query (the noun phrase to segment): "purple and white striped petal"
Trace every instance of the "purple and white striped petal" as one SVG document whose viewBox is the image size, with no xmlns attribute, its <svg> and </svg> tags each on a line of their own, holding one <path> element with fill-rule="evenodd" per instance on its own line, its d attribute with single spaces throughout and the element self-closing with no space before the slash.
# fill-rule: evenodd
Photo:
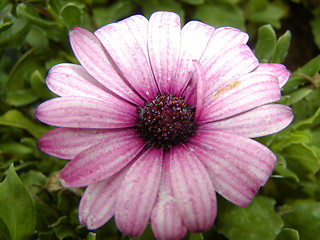
<svg viewBox="0 0 320 240">
<path fill-rule="evenodd" d="M 202 64 L 206 65 L 216 55 L 220 52 L 227 48 L 229 48 L 232 46 L 236 46 L 242 44 L 246 44 L 249 38 L 248 34 L 240 31 L 240 30 L 234 28 L 228 27 L 220 27 L 215 30 L 201 58 L 201 60 Z"/>
<path fill-rule="evenodd" d="M 241 44 L 236 46 L 227 47 L 216 54 L 205 66 L 201 60 L 199 61 L 204 67 L 206 81 L 208 82 L 208 86 L 206 101 L 210 101 L 212 96 L 221 89 L 227 86 L 231 83 L 236 80 L 240 77 L 248 73 L 257 67 L 259 63 L 249 47 L 245 44 Z M 186 98 L 192 105 L 196 100 L 194 92 L 196 87 L 195 83 L 186 89 L 185 94 Z"/>
<path fill-rule="evenodd" d="M 201 115 L 204 109 L 204 104 L 206 95 L 207 85 L 206 87 L 207 84 L 203 67 L 198 60 L 193 60 L 193 62 L 195 69 L 194 80 L 196 83 L 197 84 L 196 89 L 196 108 L 194 121 L 197 122 Z"/>
<path fill-rule="evenodd" d="M 216 191 L 228 200 L 237 205 L 243 207 L 249 204 L 261 186 L 265 184 L 272 172 L 276 159 L 275 155 L 267 148 L 263 145 L 253 140 L 238 135 L 205 129 L 198 129 L 197 133 L 190 141 L 188 145 L 189 149 L 193 151 L 211 173 L 212 181 Z"/>
<path fill-rule="evenodd" d="M 172 92 L 178 95 L 180 95 L 187 85 L 191 78 L 194 71 L 194 66 L 192 62 L 194 60 L 199 60 L 203 54 L 213 33 L 215 29 L 212 27 L 203 23 L 196 21 L 190 21 L 182 28 L 181 33 L 181 47 L 179 61 L 178 70 L 174 81 L 172 87 Z"/>
<path fill-rule="evenodd" d="M 290 76 L 290 72 L 287 70 L 285 66 L 281 64 L 269 63 L 260 63 L 259 66 L 253 71 L 265 71 L 273 73 L 278 79 L 280 88 L 281 87 L 283 87 L 288 80 Z"/>
<path fill-rule="evenodd" d="M 177 205 L 172 193 L 170 177 L 169 166 L 169 154 L 164 154 L 164 157 L 161 182 L 158 195 L 157 197 L 157 201 L 152 211 L 151 218 L 151 224 L 152 230 L 155 236 L 159 240 L 178 239 L 182 239 L 186 232 L 187 231 L 182 218 L 178 210 Z"/>
<path fill-rule="evenodd" d="M 215 121 L 227 118 L 249 110 L 268 103 L 274 102 L 279 100 L 281 96 L 277 78 L 275 76 L 261 72 L 252 72 L 239 78 L 210 96 L 210 101 L 206 102 L 205 108 L 199 121 L 200 122 L 208 122 Z"/>
<path fill-rule="evenodd" d="M 139 157 L 134 163 L 128 172 L 121 184 L 116 205 L 115 221 L 121 232 L 132 237 L 137 237 L 142 234 L 147 225 L 150 218 L 152 209 L 155 203 L 161 178 L 161 173 L 163 157 L 163 151 L 155 148 L 150 148 Z"/>
<path fill-rule="evenodd" d="M 81 224 L 85 226 L 89 229 L 96 229 L 100 227 L 108 221 L 115 213 L 115 209 L 118 192 L 122 181 L 124 177 L 128 171 L 131 165 L 129 165 L 117 173 L 101 182 L 94 184 L 88 186 L 85 191 L 81 199 L 79 207 L 79 219 Z"/>
<path fill-rule="evenodd" d="M 213 93 L 226 86 L 231 82 L 244 75 L 248 73 L 257 67 L 259 63 L 249 47 L 244 44 L 233 46 L 234 47 L 229 47 L 217 53 L 214 57 L 209 63 L 204 66 L 206 73 L 206 78 L 208 81 L 212 81 L 212 85 L 208 94 Z"/>
<path fill-rule="evenodd" d="M 136 131 L 133 129 L 107 129 L 109 130 L 101 129 L 89 129 L 67 128 L 57 128 L 52 130 L 51 130 L 41 136 L 38 143 L 38 147 L 44 152 L 48 154 L 59 158 L 66 159 L 72 159 L 81 152 L 101 142 L 103 142 L 109 139 L 121 136 L 122 137 L 130 135 L 135 135 Z"/>
<path fill-rule="evenodd" d="M 135 107 L 132 105 L 116 98 L 114 99 L 110 98 L 108 102 L 91 98 L 79 97 L 62 97 L 51 99 L 41 104 L 36 111 L 36 117 L 41 121 L 47 124 L 60 127 L 81 128 L 117 128 L 130 127 L 136 125 Z"/>
<path fill-rule="evenodd" d="M 150 61 L 154 76 L 158 84 L 159 89 L 162 94 L 165 93 L 171 92 L 171 88 L 173 87 L 173 82 L 175 78 L 178 69 L 178 65 L 180 48 L 180 33 L 181 35 L 180 19 L 179 15 L 171 12 L 157 12 L 152 14 L 149 20 L 148 29 L 148 48 Z"/>
<path fill-rule="evenodd" d="M 188 230 L 192 232 L 200 232 L 207 231 L 211 226 L 216 216 L 216 201 L 215 190 L 206 169 L 198 158 L 185 146 L 181 144 L 176 146 L 170 150 L 170 175 L 172 191 L 178 207 L 181 216 Z"/>
<path fill-rule="evenodd" d="M 63 185 L 67 187 L 78 187 L 87 186 L 99 182 L 121 170 L 123 168 L 135 158 L 145 146 L 145 142 L 142 140 L 135 134 L 125 136 L 118 136 L 108 139 L 85 150 L 78 155 L 64 167 L 60 173 L 60 178 Z"/>
<path fill-rule="evenodd" d="M 92 98 L 109 102 L 111 97 L 115 101 L 120 100 L 115 97 L 109 94 L 107 89 L 93 78 L 81 65 L 64 63 L 53 66 L 50 71 L 46 79 L 46 83 L 49 89 L 53 92 L 60 96 L 78 96 Z"/>
<path fill-rule="evenodd" d="M 131 86 L 128 85 L 121 76 L 120 70 L 116 69 L 115 68 L 114 64 L 110 59 L 105 48 L 104 48 L 99 40 L 95 35 L 88 31 L 84 29 L 80 28 L 74 28 L 70 33 L 70 42 L 73 50 L 78 60 L 88 73 L 107 88 L 116 94 L 133 103 L 139 105 L 143 104 L 143 100 L 135 93 Z"/>
<path fill-rule="evenodd" d="M 264 105 L 238 115 L 225 119 L 204 124 L 202 128 L 218 131 L 235 134 L 251 138 L 259 137 L 275 133 L 282 130 L 290 124 L 293 119 L 292 109 L 288 106 L 277 104 L 267 104 L 269 105 Z"/>
<path fill-rule="evenodd" d="M 148 55 L 147 42 L 148 20 L 144 17 L 140 15 L 136 15 L 116 23 L 109 24 L 97 30 L 95 34 L 100 40 L 124 76 L 137 92 L 147 100 L 149 100 L 157 94 L 158 89 L 152 73 Z"/>
</svg>

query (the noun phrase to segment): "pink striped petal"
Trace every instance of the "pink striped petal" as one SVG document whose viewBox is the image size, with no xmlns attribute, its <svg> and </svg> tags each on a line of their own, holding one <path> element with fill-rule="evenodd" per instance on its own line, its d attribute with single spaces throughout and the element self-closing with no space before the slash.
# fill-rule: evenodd
<svg viewBox="0 0 320 240">
<path fill-rule="evenodd" d="M 281 96 L 277 78 L 264 72 L 253 72 L 239 78 L 225 87 L 221 89 L 211 96 L 210 101 L 207 102 L 200 120 L 202 122 L 207 122 L 219 120 L 244 112 L 259 106 L 279 100 Z"/>
<path fill-rule="evenodd" d="M 249 111 L 223 120 L 207 123 L 203 125 L 203 128 L 219 131 L 235 134 L 251 138 L 259 137 L 275 133 L 282 130 L 290 124 L 293 119 L 292 109 L 288 106 L 276 104 L 269 104 L 251 110 Z"/>
<path fill-rule="evenodd" d="M 194 79 L 197 85 L 196 90 L 196 106 L 195 117 L 194 121 L 197 122 L 200 117 L 202 113 L 204 108 L 204 104 L 206 95 L 206 87 L 207 83 L 205 77 L 205 75 L 203 67 L 198 60 L 193 60 L 193 62 L 195 69 L 195 79 Z"/>
<path fill-rule="evenodd" d="M 128 170 L 130 166 L 128 166 L 123 169 L 114 175 L 106 179 L 101 182 L 94 184 L 88 186 L 83 195 L 80 202 L 79 209 L 79 219 L 81 224 L 85 226 L 89 229 L 95 229 L 100 227 L 108 221 L 115 213 L 115 208 L 118 192 L 122 181 Z"/>
<path fill-rule="evenodd" d="M 54 66 L 50 71 L 46 80 L 46 84 L 50 90 L 60 96 L 78 96 L 92 98 L 109 102 L 111 98 L 113 102 L 118 99 L 106 92 L 109 90 L 107 89 L 93 78 L 81 65 L 63 63 Z"/>
<path fill-rule="evenodd" d="M 194 66 L 191 60 L 199 60 L 204 52 L 213 33 L 215 29 L 212 27 L 203 23 L 196 21 L 190 21 L 182 28 L 181 33 L 181 47 L 179 61 L 178 71 L 176 76 L 175 81 L 172 86 L 172 91 L 176 94 L 180 95 L 186 87 L 194 71 Z"/>
<path fill-rule="evenodd" d="M 115 220 L 117 225 L 121 232 L 132 237 L 136 237 L 142 234 L 148 223 L 152 209 L 155 203 L 160 184 L 162 163 L 163 153 L 160 149 L 150 148 L 136 160 L 125 177 L 120 187 L 116 207 Z"/>
<path fill-rule="evenodd" d="M 174 198 L 176 199 L 177 206 L 184 222 L 188 230 L 192 232 L 202 232 L 208 230 L 212 225 L 216 215 L 216 203 L 215 190 L 206 169 L 200 161 L 188 148 L 183 145 L 178 145 L 170 150 L 170 176 Z"/>
<path fill-rule="evenodd" d="M 89 129 L 67 128 L 56 128 L 46 133 L 39 139 L 38 146 L 41 151 L 53 156 L 64 159 L 72 159 L 81 152 L 95 145 L 108 139 L 114 138 L 118 136 L 122 136 L 135 135 L 136 130 L 130 129 Z"/>
<path fill-rule="evenodd" d="M 158 90 L 152 74 L 151 67 L 148 59 L 147 40 L 148 22 L 146 18 L 140 15 L 136 15 L 125 19 L 117 23 L 109 24 L 97 30 L 95 34 L 100 40 L 124 76 L 137 92 L 146 99 L 149 100 L 157 94 Z"/>
<path fill-rule="evenodd" d="M 119 74 L 119 70 L 114 68 L 114 63 L 110 61 L 110 57 L 103 46 L 99 40 L 95 35 L 88 31 L 84 29 L 78 28 L 74 28 L 70 33 L 70 42 L 73 50 L 78 60 L 81 64 L 88 72 L 91 75 L 107 88 L 118 95 L 136 104 L 141 105 L 143 104 L 143 101 L 134 91 L 123 79 Z"/>
<path fill-rule="evenodd" d="M 209 95 L 216 92 L 220 89 L 226 86 L 241 76 L 248 73 L 258 66 L 259 63 L 249 47 L 245 44 L 241 44 L 230 48 L 230 47 L 216 54 L 213 59 L 204 66 L 206 73 L 206 79 L 212 82 L 212 87 L 210 87 Z"/>
<path fill-rule="evenodd" d="M 148 48 L 151 65 L 154 75 L 161 93 L 169 93 L 171 90 L 172 84 L 175 79 L 176 74 L 178 69 L 179 54 L 180 50 L 180 34 L 181 32 L 179 15 L 171 12 L 157 12 L 152 14 L 149 20 L 148 31 Z"/>
<path fill-rule="evenodd" d="M 206 81 L 208 82 L 207 91 L 207 96 L 206 101 L 210 101 L 212 96 L 221 89 L 227 86 L 238 78 L 250 72 L 257 67 L 259 63 L 249 47 L 243 43 L 239 45 L 228 47 L 227 45 L 226 48 L 217 53 L 205 66 L 201 60 L 200 62 L 204 67 Z M 196 102 L 195 94 L 194 93 L 196 87 L 194 83 L 185 90 L 185 96 L 188 102 L 192 105 Z"/>
<path fill-rule="evenodd" d="M 47 124 L 55 126 L 77 128 L 119 128 L 132 126 L 136 125 L 136 120 L 135 107 L 119 99 L 109 99 L 109 102 L 101 101 L 96 99 L 81 97 L 61 97 L 53 99 L 47 101 L 38 106 L 36 116 L 39 120 Z"/>
<path fill-rule="evenodd" d="M 64 186 L 69 187 L 81 187 L 96 183 L 116 173 L 126 166 L 130 162 L 132 161 L 143 148 L 146 143 L 135 134 L 126 136 L 119 136 L 105 140 L 104 142 L 97 144 L 85 150 L 78 155 L 64 167 L 60 173 L 60 178 Z"/>
<path fill-rule="evenodd" d="M 207 130 L 198 129 L 197 133 L 190 141 L 188 147 L 195 153 L 212 175 L 212 181 L 217 192 L 230 201 L 235 204 L 242 207 L 248 205 L 258 191 L 260 186 L 264 185 L 272 172 L 276 159 L 275 155 L 267 148 L 261 144 L 253 140 L 237 135 L 211 130 Z"/>
<path fill-rule="evenodd" d="M 260 63 L 259 66 L 253 71 L 265 71 L 273 73 L 278 79 L 280 88 L 281 87 L 283 87 L 288 80 L 290 76 L 290 72 L 287 70 L 285 66 L 281 64 L 269 63 Z"/>
<path fill-rule="evenodd" d="M 163 169 L 160 187 L 156 203 L 152 211 L 151 218 L 151 222 L 152 230 L 157 240 L 178 239 L 182 239 L 186 232 L 186 228 L 177 207 L 177 205 L 172 193 L 170 177 L 169 166 L 169 153 L 164 155 Z"/>
<path fill-rule="evenodd" d="M 230 48 L 232 46 L 236 46 L 242 44 L 246 44 L 249 38 L 248 34 L 240 31 L 240 30 L 234 28 L 228 27 L 220 27 L 222 28 L 218 28 L 214 31 L 213 35 L 210 40 L 206 49 L 201 58 L 201 62 L 205 65 L 209 63 L 214 56 L 218 54 L 226 48 Z"/>
</svg>

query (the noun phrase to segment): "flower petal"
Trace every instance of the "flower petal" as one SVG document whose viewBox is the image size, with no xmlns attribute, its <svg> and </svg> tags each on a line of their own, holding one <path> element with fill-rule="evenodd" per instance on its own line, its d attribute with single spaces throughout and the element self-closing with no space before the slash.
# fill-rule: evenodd
<svg viewBox="0 0 320 240">
<path fill-rule="evenodd" d="M 202 232 L 208 230 L 212 225 L 216 215 L 216 201 L 215 192 L 210 178 L 205 167 L 202 164 L 198 158 L 187 148 L 183 145 L 178 145 L 170 150 L 170 176 L 173 194 L 177 204 L 179 211 L 188 230 L 192 232 Z"/>
<path fill-rule="evenodd" d="M 149 20 L 148 31 L 148 48 L 151 65 L 154 75 L 161 93 L 167 93 L 171 92 L 171 88 L 177 72 L 178 63 L 179 59 L 180 45 L 180 35 L 181 31 L 180 24 L 180 18 L 177 14 L 170 12 L 157 12 L 152 14 Z"/>
<path fill-rule="evenodd" d="M 161 173 L 163 153 L 161 149 L 150 148 L 136 160 L 128 172 L 123 181 L 120 188 L 116 205 L 115 221 L 121 232 L 132 237 L 136 237 L 142 234 L 148 223 L 152 209 L 155 203 L 159 187 L 161 177 Z"/>
<path fill-rule="evenodd" d="M 196 21 L 190 21 L 182 28 L 181 33 L 181 49 L 180 53 L 178 69 L 177 74 L 175 78 L 175 81 L 172 86 L 172 92 L 178 95 L 182 93 L 182 92 L 186 87 L 191 78 L 194 71 L 194 66 L 191 60 L 199 60 L 204 52 L 213 33 L 215 29 L 209 25 Z"/>
<path fill-rule="evenodd" d="M 275 76 L 261 72 L 253 72 L 239 78 L 225 87 L 221 89 L 211 96 L 211 99 L 206 104 L 202 115 L 199 121 L 206 122 L 215 121 L 227 118 L 265 104 L 277 101 L 279 100 L 281 96 L 280 89 L 278 85 L 278 81 Z"/>
<path fill-rule="evenodd" d="M 115 207 L 119 188 L 123 179 L 127 172 L 131 165 L 129 165 L 117 173 L 101 182 L 94 184 L 88 186 L 85 191 L 81 199 L 79 207 L 79 219 L 81 224 L 85 226 L 89 229 L 95 229 L 100 227 L 104 224 L 114 215 L 115 211 Z"/>
<path fill-rule="evenodd" d="M 203 67 L 198 60 L 193 60 L 193 63 L 195 67 L 195 77 L 194 79 L 197 85 L 196 90 L 196 106 L 195 117 L 194 121 L 197 122 L 200 117 L 202 113 L 204 108 L 204 104 L 206 95 L 206 83 L 205 75 Z"/>
<path fill-rule="evenodd" d="M 203 128 L 235 134 L 251 138 L 259 137 L 275 133 L 282 130 L 290 124 L 293 119 L 292 109 L 288 106 L 277 104 L 269 104 L 251 110 L 249 111 L 223 120 L 207 123 L 203 125 Z"/>
<path fill-rule="evenodd" d="M 169 154 L 165 154 L 164 157 L 162 177 L 156 204 L 155 205 L 152 211 L 151 218 L 151 222 L 152 230 L 157 240 L 178 239 L 182 239 L 186 232 L 186 228 L 179 212 L 172 192 L 171 185 L 169 167 Z"/>
<path fill-rule="evenodd" d="M 107 129 L 109 130 L 101 129 L 89 129 L 67 128 L 57 128 L 49 131 L 40 137 L 38 144 L 39 149 L 44 152 L 53 156 L 64 159 L 72 159 L 81 152 L 87 149 L 92 146 L 109 139 L 119 136 L 125 136 L 133 134 L 132 129 Z"/>
<path fill-rule="evenodd" d="M 260 186 L 264 185 L 272 172 L 276 159 L 275 155 L 267 148 L 263 145 L 253 140 L 237 135 L 211 130 L 206 130 L 198 129 L 197 133 L 190 141 L 188 147 L 195 153 L 212 175 L 212 182 L 217 192 L 230 201 L 239 206 L 243 207 L 249 204 L 259 189 Z"/>
<path fill-rule="evenodd" d="M 273 73 L 278 79 L 280 88 L 281 87 L 283 87 L 288 80 L 290 76 L 290 72 L 287 70 L 285 66 L 281 64 L 267 63 L 260 63 L 259 66 L 253 71 L 267 71 Z"/>
<path fill-rule="evenodd" d="M 132 134 L 125 136 L 118 136 L 108 139 L 85 150 L 78 155 L 64 167 L 60 173 L 60 179 L 64 186 L 69 187 L 81 187 L 96 183 L 118 172 L 136 157 L 138 153 L 142 150 L 146 143 L 132 130 Z"/>
<path fill-rule="evenodd" d="M 110 61 L 110 56 L 109 56 L 99 40 L 95 35 L 88 31 L 84 29 L 80 28 L 74 28 L 70 33 L 70 42 L 73 50 L 78 60 L 81 64 L 86 70 L 91 75 L 108 89 L 127 100 L 139 105 L 143 104 L 143 100 L 135 93 L 131 86 L 129 86 L 119 74 L 119 70 L 115 69 L 114 63 Z"/>
<path fill-rule="evenodd" d="M 93 78 L 81 65 L 63 63 L 54 66 L 50 71 L 46 79 L 46 83 L 49 89 L 53 92 L 60 96 L 78 96 L 92 98 L 100 100 L 111 101 L 108 99 L 118 99 L 106 92 L 109 90 L 107 89 Z"/>
<path fill-rule="evenodd" d="M 146 18 L 140 15 L 135 15 L 119 22 L 107 25 L 97 30 L 95 34 L 100 40 L 124 76 L 137 92 L 146 99 L 149 100 L 157 94 L 158 90 L 152 74 L 151 67 L 148 59 L 147 40 L 148 22 Z M 124 42 L 123 39 L 127 39 Z"/>
<path fill-rule="evenodd" d="M 231 82 L 243 75 L 248 73 L 258 66 L 259 63 L 249 47 L 245 44 L 241 44 L 233 47 L 229 47 L 224 50 L 217 53 L 214 57 L 205 67 L 206 75 L 206 79 L 211 80 L 212 82 L 212 88 L 210 88 L 211 94 L 222 88 L 226 86 Z M 207 93 L 210 94 L 210 92 Z"/>
<path fill-rule="evenodd" d="M 208 82 L 208 86 L 206 102 L 212 100 L 211 97 L 213 95 L 221 89 L 227 86 L 231 83 L 236 80 L 240 77 L 250 72 L 254 69 L 260 64 L 248 46 L 244 44 L 233 46 L 227 46 L 215 55 L 206 65 L 201 61 L 200 62 L 204 67 L 206 81 Z M 196 87 L 194 83 L 185 93 L 186 98 L 191 104 L 196 101 L 194 92 Z"/>
<path fill-rule="evenodd" d="M 136 118 L 135 114 L 136 108 L 128 103 L 118 99 L 114 99 L 110 98 L 108 102 L 90 98 L 80 97 L 61 97 L 49 100 L 43 103 L 37 108 L 36 117 L 41 121 L 47 124 L 61 127 L 82 128 L 119 128 L 133 126 L 136 124 Z"/>
<path fill-rule="evenodd" d="M 220 27 L 215 30 L 201 58 L 201 62 L 205 65 L 209 62 L 210 62 L 213 57 L 218 54 L 226 48 L 230 48 L 232 46 L 236 46 L 242 44 L 246 44 L 249 38 L 248 34 L 240 31 L 240 30 L 234 28 L 228 27 Z"/>
</svg>

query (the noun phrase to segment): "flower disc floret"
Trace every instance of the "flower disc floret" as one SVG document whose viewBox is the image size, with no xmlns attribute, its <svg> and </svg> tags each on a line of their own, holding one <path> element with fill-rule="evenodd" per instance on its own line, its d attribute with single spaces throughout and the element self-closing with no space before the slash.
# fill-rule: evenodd
<svg viewBox="0 0 320 240">
<path fill-rule="evenodd" d="M 194 120 L 194 116 L 195 108 L 191 108 L 185 101 L 184 97 L 180 97 L 173 94 L 164 94 L 162 95 L 158 94 L 152 101 L 146 102 L 143 107 L 138 107 L 137 110 L 138 117 L 137 119 L 138 123 L 136 127 L 138 132 L 144 140 L 148 142 L 148 145 L 166 150 L 170 149 L 173 146 L 181 142 L 186 143 L 193 134 L 196 127 Z"/>
</svg>

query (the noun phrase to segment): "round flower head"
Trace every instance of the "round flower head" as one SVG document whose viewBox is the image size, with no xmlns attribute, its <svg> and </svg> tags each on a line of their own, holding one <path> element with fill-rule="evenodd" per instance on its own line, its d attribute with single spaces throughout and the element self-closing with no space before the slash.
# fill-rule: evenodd
<svg viewBox="0 0 320 240">
<path fill-rule="evenodd" d="M 54 66 L 50 71 L 46 81 L 49 88 L 60 97 L 43 102 L 37 109 L 37 118 L 47 124 L 60 127 L 50 131 L 40 138 L 39 146 L 42 151 L 57 157 L 71 160 L 60 172 L 61 183 L 66 187 L 87 187 L 82 197 L 79 208 L 79 221 L 89 229 L 97 229 L 114 216 L 118 227 L 124 234 L 134 237 L 141 235 L 150 220 L 153 233 L 159 239 L 181 239 L 188 230 L 192 232 L 202 232 L 211 228 L 216 216 L 216 192 L 239 207 L 248 205 L 261 186 L 265 184 L 273 169 L 277 157 L 267 148 L 250 138 L 258 137 L 274 133 L 283 129 L 292 121 L 293 116 L 290 107 L 271 103 L 279 100 L 281 96 L 280 89 L 289 78 L 289 73 L 282 64 L 259 63 L 247 44 L 248 35 L 236 29 L 228 27 L 214 28 L 198 21 L 191 21 L 181 28 L 179 15 L 171 12 L 155 12 L 148 20 L 140 15 L 134 15 L 119 22 L 106 25 L 92 33 L 80 28 L 73 29 L 70 33 L 71 45 L 80 65 L 64 63 Z"/>
</svg>

